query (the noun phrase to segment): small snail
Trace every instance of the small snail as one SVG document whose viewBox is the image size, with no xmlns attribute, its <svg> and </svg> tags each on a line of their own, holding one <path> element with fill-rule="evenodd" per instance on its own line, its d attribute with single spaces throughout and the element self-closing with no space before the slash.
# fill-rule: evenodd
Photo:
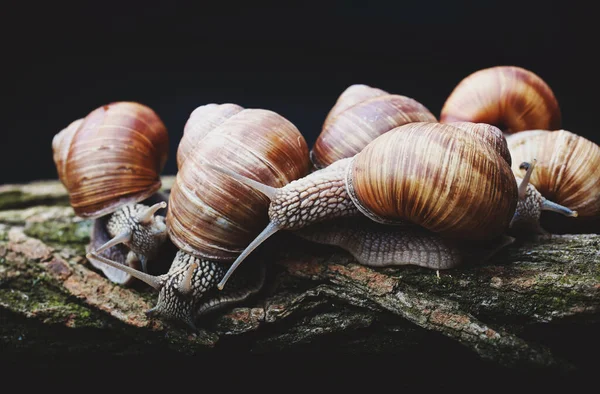
<svg viewBox="0 0 600 394">
<path fill-rule="evenodd" d="M 380 135 L 398 126 L 411 122 L 437 122 L 435 116 L 424 106 L 415 100 L 405 96 L 389 94 L 383 90 L 360 84 L 350 85 L 341 95 L 325 119 L 322 129 L 310 153 L 312 161 L 316 168 L 323 168 L 341 159 L 353 156 L 361 151 L 367 144 Z"/>
<path fill-rule="evenodd" d="M 246 109 L 230 104 L 210 104 L 197 109 L 190 115 L 178 152 L 179 170 L 170 194 L 166 220 L 169 238 L 179 248 L 168 273 L 154 277 L 90 252 L 88 256 L 120 269 L 152 286 L 159 291 L 157 304 L 147 315 L 184 321 L 193 328 L 196 315 L 246 298 L 260 288 L 264 275 L 254 269 L 252 275 L 241 277 L 216 295 L 216 284 L 223 276 L 231 263 L 267 222 L 268 199 L 261 193 L 217 172 L 210 170 L 205 164 L 209 161 L 229 170 L 241 173 L 268 187 L 280 187 L 307 174 L 310 164 L 307 145 L 302 135 L 292 123 L 274 112 L 260 109 Z"/>
<path fill-rule="evenodd" d="M 89 249 L 125 264 L 137 265 L 138 259 L 145 272 L 147 261 L 155 256 L 159 247 L 166 238 L 166 228 L 163 217 L 154 215 L 159 210 L 167 206 L 157 193 L 161 186 L 160 174 L 167 160 L 168 148 L 168 135 L 165 125 L 154 111 L 146 106 L 133 102 L 115 102 L 95 109 L 84 118 L 75 121 L 54 136 L 52 144 L 54 160 L 60 180 L 68 192 L 71 205 L 77 215 L 83 218 L 98 219 L 94 225 Z M 101 270 L 114 282 L 127 283 L 132 277 L 92 260 L 91 263 Z M 138 203 L 154 197 L 154 204 L 150 207 Z M 134 254 L 130 254 L 120 244 L 126 245 Z"/>
<path fill-rule="evenodd" d="M 509 66 L 497 66 L 477 71 L 463 79 L 453 90 L 444 104 L 441 113 L 440 122 L 445 123 L 460 121 L 492 124 L 508 134 L 531 129 L 559 129 L 561 121 L 561 114 L 559 106 L 554 94 L 548 85 L 538 76 L 532 72 L 521 67 Z"/>
<path fill-rule="evenodd" d="M 530 182 L 533 188 L 538 191 L 539 198 L 548 199 L 576 211 L 576 215 L 567 215 L 578 219 L 561 219 L 555 215 L 554 221 L 559 223 L 545 222 L 551 228 L 552 232 L 580 232 L 587 226 L 592 226 L 597 223 L 600 218 L 600 174 L 597 169 L 600 165 L 600 147 L 592 141 L 566 130 L 549 131 L 545 130 L 529 130 L 507 137 L 508 146 L 514 160 L 512 168 L 516 176 L 528 167 L 520 164 L 530 157 L 536 158 L 535 170 L 531 169 L 531 175 Z M 565 214 L 563 208 L 547 202 L 541 206 L 547 210 Z"/>
</svg>

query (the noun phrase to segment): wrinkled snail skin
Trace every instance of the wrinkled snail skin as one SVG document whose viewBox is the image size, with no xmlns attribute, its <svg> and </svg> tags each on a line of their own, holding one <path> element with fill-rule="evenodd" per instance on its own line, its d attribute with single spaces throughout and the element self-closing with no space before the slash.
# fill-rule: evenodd
<svg viewBox="0 0 600 394">
<path fill-rule="evenodd" d="M 96 252 L 101 253 L 120 244 L 127 246 L 135 255 L 126 257 L 120 247 L 107 253 L 122 263 L 141 263 L 142 269 L 147 270 L 146 262 L 155 256 L 158 249 L 166 238 L 166 228 L 163 217 L 154 217 L 155 212 L 166 207 L 166 201 L 160 201 L 150 207 L 139 203 L 157 194 L 161 186 L 159 175 L 166 163 L 168 151 L 168 137 L 165 125 L 153 110 L 141 104 L 132 102 L 115 102 L 95 109 L 84 118 L 76 120 L 55 135 L 52 142 L 53 156 L 59 178 L 68 191 L 71 205 L 78 216 L 97 220 L 108 215 L 111 219 L 101 222 L 107 226 L 105 230 L 96 229 L 92 234 L 91 244 Z M 95 266 L 103 270 L 111 280 L 122 284 L 129 283 L 132 278 L 95 261 L 90 262 Z M 103 244 L 96 241 L 95 236 L 104 240 Z"/>
<path fill-rule="evenodd" d="M 162 266 L 161 257 L 167 236 L 164 220 L 166 211 L 163 207 L 157 211 L 152 224 L 141 226 L 135 213 L 147 211 L 149 207 L 159 203 L 162 207 L 168 200 L 168 196 L 160 191 L 142 202 L 145 204 L 128 205 L 117 211 L 112 215 L 106 215 L 93 220 L 92 231 L 90 237 L 90 243 L 86 248 L 87 253 L 94 252 L 104 257 L 146 272 L 160 270 Z M 88 261 L 96 268 L 102 271 L 112 282 L 124 285 L 134 284 L 135 278 L 120 269 L 116 269 L 92 258 Z M 134 229 L 130 247 L 124 243 L 114 243 L 120 239 L 117 235 L 123 233 L 124 228 Z"/>
<path fill-rule="evenodd" d="M 296 230 L 310 224 L 347 216 L 358 216 L 357 210 L 371 219 L 386 224 L 400 224 L 410 222 L 446 237 L 479 241 L 492 239 L 503 235 L 515 212 L 518 195 L 515 179 L 505 158 L 487 143 L 462 129 L 438 123 L 416 122 L 398 127 L 377 138 L 358 154 L 340 163 L 335 163 L 336 168 L 316 171 L 279 189 L 266 187 L 261 190 L 272 200 L 269 210 L 270 223 L 235 261 L 219 285 L 221 289 L 238 265 L 260 244 L 279 230 Z M 228 175 L 253 187 L 256 183 L 231 171 L 207 163 L 210 168 Z"/>
<path fill-rule="evenodd" d="M 311 161 L 317 169 L 323 168 L 341 159 L 351 157 L 358 153 L 375 138 L 394 128 L 410 122 L 437 122 L 436 118 L 425 106 L 413 99 L 405 96 L 390 94 L 382 90 L 364 85 L 352 85 L 341 94 L 336 103 L 329 113 L 310 153 Z"/>
<path fill-rule="evenodd" d="M 530 71 L 520 67 L 512 66 L 497 66 L 476 71 L 462 80 L 452 91 L 443 106 L 440 117 L 440 122 L 447 123 L 458 121 L 465 121 L 477 123 L 485 123 L 496 126 L 506 133 L 515 133 L 526 130 L 537 129 L 543 129 L 554 130 L 559 128 L 561 123 L 561 112 L 555 96 L 548 84 L 537 75 Z"/>
<path fill-rule="evenodd" d="M 337 246 L 347 251 L 360 263 L 367 266 L 382 267 L 405 265 L 415 265 L 433 269 L 449 269 L 461 265 L 463 261 L 463 255 L 460 249 L 450 241 L 435 234 L 413 225 L 401 226 L 389 226 L 374 222 L 365 218 L 343 218 L 323 222 L 319 222 L 293 232 L 297 236 L 310 241 L 322 244 Z"/>
<path fill-rule="evenodd" d="M 168 272 L 162 275 L 149 275 L 92 253 L 87 255 L 126 272 L 156 289 L 159 293 L 156 305 L 148 312 L 148 316 L 185 322 L 193 328 L 195 319 L 200 315 L 245 299 L 258 291 L 264 280 L 264 268 L 262 262 L 248 265 L 249 273 L 233 281 L 220 292 L 216 287 L 235 258 L 266 223 L 269 200 L 264 194 L 210 169 L 205 163 L 213 162 L 232 171 L 238 171 L 269 188 L 281 187 L 295 179 L 306 175 L 310 167 L 308 147 L 302 135 L 292 123 L 274 112 L 260 109 L 246 109 L 230 104 L 209 104 L 194 111 L 187 123 L 183 143 L 196 145 L 180 149 L 179 170 L 170 193 L 166 221 L 169 239 L 178 250 Z M 201 124 L 195 125 L 197 119 Z"/>
</svg>

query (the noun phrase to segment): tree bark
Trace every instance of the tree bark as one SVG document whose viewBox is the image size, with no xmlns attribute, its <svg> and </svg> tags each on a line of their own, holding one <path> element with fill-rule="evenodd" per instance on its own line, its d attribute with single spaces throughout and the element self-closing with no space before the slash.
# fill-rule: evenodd
<svg viewBox="0 0 600 394">
<path fill-rule="evenodd" d="M 101 354 L 133 354 L 137 355 L 219 353 L 233 350 L 259 353 L 314 352 L 388 354 L 411 359 L 415 367 L 440 368 L 527 368 L 555 370 L 581 370 L 593 365 L 600 343 L 597 333 L 600 326 L 600 235 L 552 235 L 507 247 L 486 263 L 441 272 L 415 267 L 375 269 L 359 265 L 345 252 L 336 248 L 313 244 L 287 233 L 277 235 L 260 249 L 262 257 L 268 259 L 268 282 L 259 294 L 236 306 L 212 313 L 198 320 L 199 333 L 193 334 L 187 328 L 175 324 L 146 318 L 144 311 L 154 306 L 156 291 L 140 285 L 127 287 L 112 284 L 84 258 L 92 222 L 74 216 L 64 189 L 56 180 L 29 184 L 0 186 L 0 344 L 3 354 L 48 356 L 84 353 L 91 350 Z M 164 177 L 165 191 L 172 185 L 173 177 Z"/>
</svg>

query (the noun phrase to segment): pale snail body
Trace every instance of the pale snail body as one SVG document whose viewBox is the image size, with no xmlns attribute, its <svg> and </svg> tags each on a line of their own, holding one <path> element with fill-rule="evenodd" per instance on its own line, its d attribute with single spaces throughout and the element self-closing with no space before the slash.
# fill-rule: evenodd
<svg viewBox="0 0 600 394">
<path fill-rule="evenodd" d="M 463 263 L 463 255 L 458 247 L 450 241 L 414 225 L 398 226 L 383 225 L 362 217 L 354 217 L 350 219 L 345 218 L 316 223 L 304 228 L 295 231 L 294 234 L 313 242 L 340 247 L 350 253 L 359 263 L 367 266 L 382 267 L 409 265 L 415 265 L 438 270 L 453 268 Z"/>
<path fill-rule="evenodd" d="M 559 129 L 561 121 L 561 112 L 555 96 L 548 84 L 531 71 L 516 66 L 497 66 L 476 71 L 462 80 L 452 91 L 443 106 L 440 117 L 440 122 L 447 123 L 458 121 L 464 121 L 494 125 L 506 133 L 513 133 L 533 129 Z"/>
<path fill-rule="evenodd" d="M 576 219 L 564 219 L 554 218 L 562 223 L 558 226 L 553 225 L 554 229 L 574 231 L 579 225 L 584 226 L 588 223 L 600 220 L 600 174 L 597 170 L 600 166 L 600 147 L 596 144 L 589 140 L 566 130 L 549 131 L 545 130 L 529 130 L 507 137 L 508 146 L 514 159 L 512 169 L 515 174 L 521 174 L 522 170 L 519 165 L 525 157 L 534 157 L 537 161 L 535 169 L 531 176 L 530 182 L 543 197 L 576 211 L 578 215 Z"/>
<path fill-rule="evenodd" d="M 259 263 L 247 276 L 239 278 L 222 291 L 217 291 L 216 285 L 222 278 L 228 266 L 267 222 L 268 199 L 263 194 L 209 168 L 206 163 L 210 161 L 233 171 L 240 172 L 271 187 L 281 187 L 293 180 L 307 174 L 310 166 L 308 147 L 302 135 L 292 123 L 274 112 L 260 109 L 246 109 L 230 104 L 211 104 L 195 109 L 186 125 L 186 132 L 178 150 L 179 170 L 170 194 L 166 221 L 170 240 L 179 249 L 168 273 L 154 277 L 123 266 L 118 267 L 159 290 L 157 305 L 147 313 L 152 316 L 183 321 L 192 326 L 197 315 L 246 298 L 260 288 L 264 279 L 264 273 Z M 107 259 L 100 259 L 108 265 L 118 266 Z M 195 117 L 201 112 L 203 117 Z M 197 119 L 201 124 L 195 125 Z"/>
<path fill-rule="evenodd" d="M 76 215 L 85 218 L 98 219 L 110 214 L 108 221 L 102 221 L 106 226 L 94 226 L 89 250 L 95 250 L 99 253 L 106 253 L 117 260 L 134 265 L 140 263 L 146 270 L 146 261 L 153 258 L 166 238 L 166 228 L 163 217 L 153 215 L 167 204 L 163 201 L 157 201 L 151 208 L 138 203 L 156 194 L 161 187 L 160 174 L 167 160 L 168 146 L 168 137 L 165 125 L 153 110 L 141 104 L 132 102 L 116 102 L 95 109 L 84 118 L 75 121 L 54 136 L 52 144 L 53 155 L 59 178 L 68 191 L 70 202 Z M 97 261 L 90 261 L 113 281 L 119 283 L 129 283 L 132 278 Z M 135 254 L 128 256 L 125 248 L 110 249 L 122 243 Z"/>
<path fill-rule="evenodd" d="M 326 118 L 321 131 L 310 153 L 312 161 L 316 168 L 323 168 L 341 159 L 351 157 L 358 153 L 375 138 L 394 128 L 410 122 L 437 122 L 435 116 L 423 105 L 415 100 L 406 96 L 391 94 L 385 91 L 365 85 L 357 84 L 349 87 L 341 94 Z"/>
</svg>

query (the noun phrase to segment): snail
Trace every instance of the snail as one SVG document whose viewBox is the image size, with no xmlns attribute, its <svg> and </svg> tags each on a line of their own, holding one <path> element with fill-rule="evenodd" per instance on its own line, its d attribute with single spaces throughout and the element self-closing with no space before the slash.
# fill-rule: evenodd
<svg viewBox="0 0 600 394">
<path fill-rule="evenodd" d="M 507 157 L 503 157 L 482 134 L 471 132 L 482 128 L 423 122 L 414 122 L 396 128 L 378 137 L 356 156 L 338 161 L 330 166 L 314 172 L 279 189 L 264 185 L 211 163 L 206 165 L 261 191 L 271 199 L 269 210 L 270 222 L 263 231 L 238 257 L 219 284 L 221 289 L 238 265 L 259 245 L 280 229 L 297 230 L 313 223 L 337 218 L 364 215 L 375 221 L 386 224 L 412 223 L 449 238 L 483 241 L 501 236 L 508 227 L 517 208 L 519 195 L 525 196 L 521 190 L 527 188 L 525 181 L 517 185 Z M 526 203 L 522 208 L 523 217 L 529 207 Z"/>
<path fill-rule="evenodd" d="M 361 84 L 355 84 L 347 88 L 340 96 L 326 117 L 321 131 L 310 153 L 311 160 L 317 169 L 323 168 L 341 159 L 353 156 L 361 151 L 367 144 L 380 135 L 398 126 L 411 122 L 437 122 L 436 118 L 425 106 L 413 99 L 405 96 L 390 94 L 386 91 Z"/>
<path fill-rule="evenodd" d="M 531 157 L 536 158 L 535 170 L 531 169 L 530 184 L 538 193 L 538 198 L 543 199 L 542 209 L 562 213 L 564 206 L 576 211 L 576 215 L 563 215 L 569 217 L 576 217 L 576 219 L 563 219 L 556 215 L 551 216 L 551 220 L 544 221 L 545 225 L 536 229 L 544 233 L 546 225 L 553 232 L 579 232 L 594 231 L 600 218 L 600 174 L 598 170 L 600 163 L 600 147 L 592 141 L 569 131 L 561 129 L 553 131 L 543 130 L 528 130 L 507 137 L 508 147 L 514 160 L 512 168 L 516 176 L 520 174 L 529 166 L 521 164 Z M 557 207 L 552 203 L 548 203 L 546 198 L 562 205 Z M 542 212 L 537 212 L 538 217 Z"/>
<path fill-rule="evenodd" d="M 307 174 L 310 166 L 308 147 L 302 135 L 291 122 L 274 112 L 261 109 L 244 109 L 233 104 L 208 104 L 197 109 L 190 115 L 178 151 L 179 169 L 170 194 L 166 220 L 169 238 L 178 250 L 168 272 L 161 275 L 150 275 L 127 266 L 121 265 L 93 252 L 88 253 L 88 258 L 97 259 L 108 265 L 122 270 L 155 288 L 159 293 L 156 306 L 147 312 L 148 316 L 183 321 L 193 328 L 195 318 L 201 314 L 244 299 L 258 291 L 264 279 L 262 264 L 252 267 L 250 275 L 242 275 L 220 292 L 215 288 L 231 263 L 267 222 L 268 199 L 261 193 L 204 166 L 209 161 L 230 170 L 243 174 L 268 187 L 280 187 Z"/>
<path fill-rule="evenodd" d="M 537 75 L 530 71 L 520 67 L 512 66 L 497 66 L 476 71 L 462 80 L 454 89 L 444 103 L 440 117 L 440 122 L 445 123 L 460 121 L 492 124 L 508 134 L 533 129 L 543 129 L 554 130 L 559 128 L 561 123 L 561 112 L 556 97 L 548 84 Z"/>
<path fill-rule="evenodd" d="M 107 256 L 122 263 L 136 266 L 140 263 L 143 270 L 147 272 L 147 261 L 153 258 L 166 238 L 166 227 L 163 216 L 154 216 L 158 211 L 166 207 L 165 197 L 158 193 L 161 186 L 160 174 L 167 160 L 168 148 L 168 135 L 165 125 L 155 112 L 147 106 L 133 102 L 114 102 L 95 109 L 85 117 L 74 121 L 54 136 L 52 143 L 53 157 L 60 180 L 67 190 L 71 204 L 76 215 L 83 218 L 95 219 L 89 249 Z M 92 264 L 103 271 L 113 281 L 119 283 L 129 283 L 131 276 L 92 260 Z M 151 201 L 152 205 L 148 206 L 139 202 Z"/>
</svg>

